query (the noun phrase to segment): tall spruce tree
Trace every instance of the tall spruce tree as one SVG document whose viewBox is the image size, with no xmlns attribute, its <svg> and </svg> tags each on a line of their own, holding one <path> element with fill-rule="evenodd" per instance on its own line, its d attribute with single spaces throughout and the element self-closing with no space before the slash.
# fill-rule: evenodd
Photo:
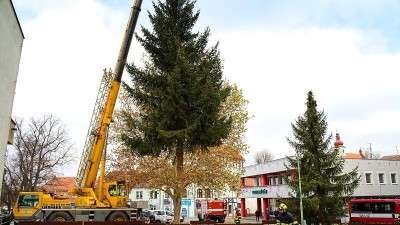
<svg viewBox="0 0 400 225">
<path fill-rule="evenodd" d="M 308 224 L 331 224 L 331 220 L 340 216 L 344 213 L 343 207 L 352 195 L 355 188 L 359 185 L 360 179 L 356 167 L 348 173 L 343 173 L 344 163 L 344 159 L 338 155 L 338 149 L 330 149 L 332 134 L 326 135 L 328 125 L 324 111 L 317 111 L 317 103 L 313 95 L 312 91 L 308 91 L 306 104 L 307 108 L 303 116 L 300 116 L 296 119 L 295 124 L 291 124 L 294 138 L 293 140 L 287 138 L 289 144 L 293 147 L 296 152 L 296 157 L 287 157 L 289 164 L 284 166 L 289 170 L 297 168 L 297 156 L 299 156 L 301 180 L 301 184 L 304 218 Z M 289 200 L 294 209 L 299 209 L 299 183 L 297 178 L 289 182 L 289 187 L 297 194 Z"/>
<path fill-rule="evenodd" d="M 222 81 L 223 68 L 218 49 L 218 44 L 208 47 L 209 27 L 202 33 L 191 31 L 200 15 L 199 11 L 194 12 L 195 0 L 167 0 L 163 2 L 153 3 L 154 13 L 148 12 L 153 29 L 151 30 L 142 27 L 143 37 L 136 35 L 137 39 L 146 51 L 146 56 L 143 66 L 140 67 L 134 64 L 127 65 L 127 69 L 131 76 L 132 82 L 131 86 L 124 82 L 124 86 L 135 102 L 138 112 L 134 115 L 126 115 L 126 125 L 130 128 L 128 132 L 122 135 L 122 140 L 133 152 L 143 156 L 148 155 L 157 156 L 164 152 L 171 156 L 176 166 L 176 175 L 179 179 L 182 175 L 184 154 L 194 152 L 198 150 L 208 151 L 208 147 L 218 146 L 229 134 L 232 122 L 230 117 L 221 113 L 222 103 L 228 98 L 231 88 Z M 182 186 L 175 189 L 173 198 L 174 202 L 175 223 L 180 223 L 177 219 L 180 214 L 181 202 L 185 188 Z"/>
</svg>

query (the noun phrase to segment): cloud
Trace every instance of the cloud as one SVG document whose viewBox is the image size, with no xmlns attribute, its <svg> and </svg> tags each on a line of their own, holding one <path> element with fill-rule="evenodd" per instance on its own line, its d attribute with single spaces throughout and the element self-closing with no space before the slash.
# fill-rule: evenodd
<svg viewBox="0 0 400 225">
<path fill-rule="evenodd" d="M 399 14 L 394 14 L 399 4 L 392 1 L 381 1 L 378 7 L 375 1 L 338 2 L 334 1 L 295 3 L 291 1 L 270 1 L 256 0 L 251 4 L 242 5 L 222 0 L 218 1 L 197 1 L 202 13 L 196 30 L 202 31 L 208 25 L 211 29 L 211 44 L 220 41 L 221 56 L 225 64 L 224 76 L 244 90 L 244 95 L 250 102 L 248 109 L 256 117 L 248 123 L 247 141 L 251 148 L 245 164 L 253 164 L 253 153 L 267 148 L 278 158 L 295 153 L 286 142 L 286 137 L 292 137 L 290 124 L 305 111 L 306 91 L 313 90 L 320 110 L 324 110 L 328 119 L 329 133 L 339 131 L 349 152 L 354 152 L 370 143 L 381 154 L 393 154 L 394 144 L 399 141 L 400 125 L 398 121 L 400 92 L 399 81 L 399 56 L 395 48 Z M 29 117 L 44 113 L 55 113 L 66 123 L 79 151 L 82 150 L 103 68 L 114 68 L 132 2 L 127 0 L 117 2 L 88 0 L 43 0 L 39 1 L 13 0 L 25 36 L 13 112 L 15 116 Z M 139 62 L 143 51 L 137 42 L 133 39 L 128 61 Z M 141 25 L 150 28 L 146 10 L 152 10 L 150 1 L 144 1 L 137 28 Z"/>
<path fill-rule="evenodd" d="M 82 1 L 63 1 L 45 6 L 44 1 L 38 1 L 37 4 L 43 3 L 42 8 L 38 7 L 39 12 L 31 18 L 24 20 L 20 20 L 25 37 L 22 53 L 13 111 L 14 116 L 29 118 L 37 116 L 43 113 L 53 113 L 60 117 L 70 131 L 70 135 L 78 151 L 79 158 L 82 150 L 104 68 L 114 68 L 129 14 L 131 3 L 126 7 L 125 12 L 113 10 L 92 0 Z M 131 47 L 129 61 L 134 57 L 139 58 L 139 54 L 135 53 L 139 47 L 137 43 L 133 43 Z"/>
<path fill-rule="evenodd" d="M 342 136 L 342 140 L 347 141 L 349 152 L 355 152 L 362 143 L 353 142 L 352 139 L 358 140 L 363 136 L 371 139 L 371 133 L 387 132 L 392 138 L 391 143 L 379 143 L 384 147 L 380 150 L 384 153 L 391 154 L 390 146 L 397 141 L 396 136 L 399 132 L 399 124 L 394 121 L 400 112 L 396 99 L 393 95 L 400 97 L 397 75 L 400 71 L 397 65 L 400 55 L 385 52 L 365 51 L 366 45 L 360 48 L 360 44 L 365 40 L 362 31 L 346 29 L 325 29 L 313 27 L 307 27 L 285 31 L 251 30 L 212 34 L 220 40 L 221 55 L 225 63 L 225 76 L 244 90 L 245 97 L 250 100 L 249 111 L 256 116 L 249 124 L 247 137 L 252 150 L 247 159 L 247 164 L 251 164 L 254 152 L 267 148 L 278 158 L 295 153 L 286 142 L 286 137 L 291 137 L 292 133 L 290 124 L 306 110 L 305 105 L 307 90 L 313 90 L 317 101 L 319 110 L 324 110 L 328 119 L 329 128 L 328 133 L 339 131 L 347 134 Z M 382 44 L 378 38 L 373 47 Z M 381 109 L 392 109 L 392 111 L 380 112 Z"/>
</svg>

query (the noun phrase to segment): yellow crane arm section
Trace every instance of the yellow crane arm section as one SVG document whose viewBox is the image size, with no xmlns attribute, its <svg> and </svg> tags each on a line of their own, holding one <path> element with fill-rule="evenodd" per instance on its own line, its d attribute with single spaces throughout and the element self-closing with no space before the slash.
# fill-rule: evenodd
<svg viewBox="0 0 400 225">
<path fill-rule="evenodd" d="M 77 176 L 76 186 L 79 188 L 93 188 L 98 174 L 100 164 L 107 139 L 107 130 L 112 120 L 112 117 L 116 102 L 121 82 L 122 75 L 132 39 L 140 10 L 142 0 L 135 0 L 133 5 L 120 50 L 114 71 L 114 77 L 110 85 L 106 78 L 103 79 L 104 90 L 99 90 L 97 103 L 101 105 L 96 105 L 92 117 L 92 121 L 94 124 L 89 127 L 88 136 L 85 144 L 85 148 L 82 154 L 81 160 Z M 107 98 L 104 100 L 100 100 L 106 92 Z M 107 73 L 105 70 L 105 77 L 107 77 Z"/>
</svg>

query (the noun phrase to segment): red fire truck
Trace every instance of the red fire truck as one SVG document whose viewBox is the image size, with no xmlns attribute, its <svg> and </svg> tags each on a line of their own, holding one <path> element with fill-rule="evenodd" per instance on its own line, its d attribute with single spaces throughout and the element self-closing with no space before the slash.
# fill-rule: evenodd
<svg viewBox="0 0 400 225">
<path fill-rule="evenodd" d="M 350 223 L 354 222 L 369 223 L 379 223 L 394 224 L 398 224 L 398 219 L 400 212 L 400 199 L 354 199 L 349 202 Z"/>
<path fill-rule="evenodd" d="M 217 223 L 224 223 L 227 213 L 227 201 L 225 200 L 203 200 L 197 202 L 197 210 L 199 215 L 199 219 L 209 220 L 213 220 Z"/>
</svg>

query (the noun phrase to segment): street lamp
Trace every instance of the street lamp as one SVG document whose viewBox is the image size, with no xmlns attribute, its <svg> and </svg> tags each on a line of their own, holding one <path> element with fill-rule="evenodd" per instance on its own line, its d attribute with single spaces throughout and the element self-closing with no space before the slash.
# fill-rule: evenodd
<svg viewBox="0 0 400 225">
<path fill-rule="evenodd" d="M 301 181 L 300 163 L 299 156 L 299 151 L 296 151 L 297 155 L 297 164 L 298 174 L 299 186 L 299 190 L 300 206 L 300 213 L 301 221 L 301 225 L 305 225 L 303 217 L 303 209 L 302 198 Z"/>
</svg>

